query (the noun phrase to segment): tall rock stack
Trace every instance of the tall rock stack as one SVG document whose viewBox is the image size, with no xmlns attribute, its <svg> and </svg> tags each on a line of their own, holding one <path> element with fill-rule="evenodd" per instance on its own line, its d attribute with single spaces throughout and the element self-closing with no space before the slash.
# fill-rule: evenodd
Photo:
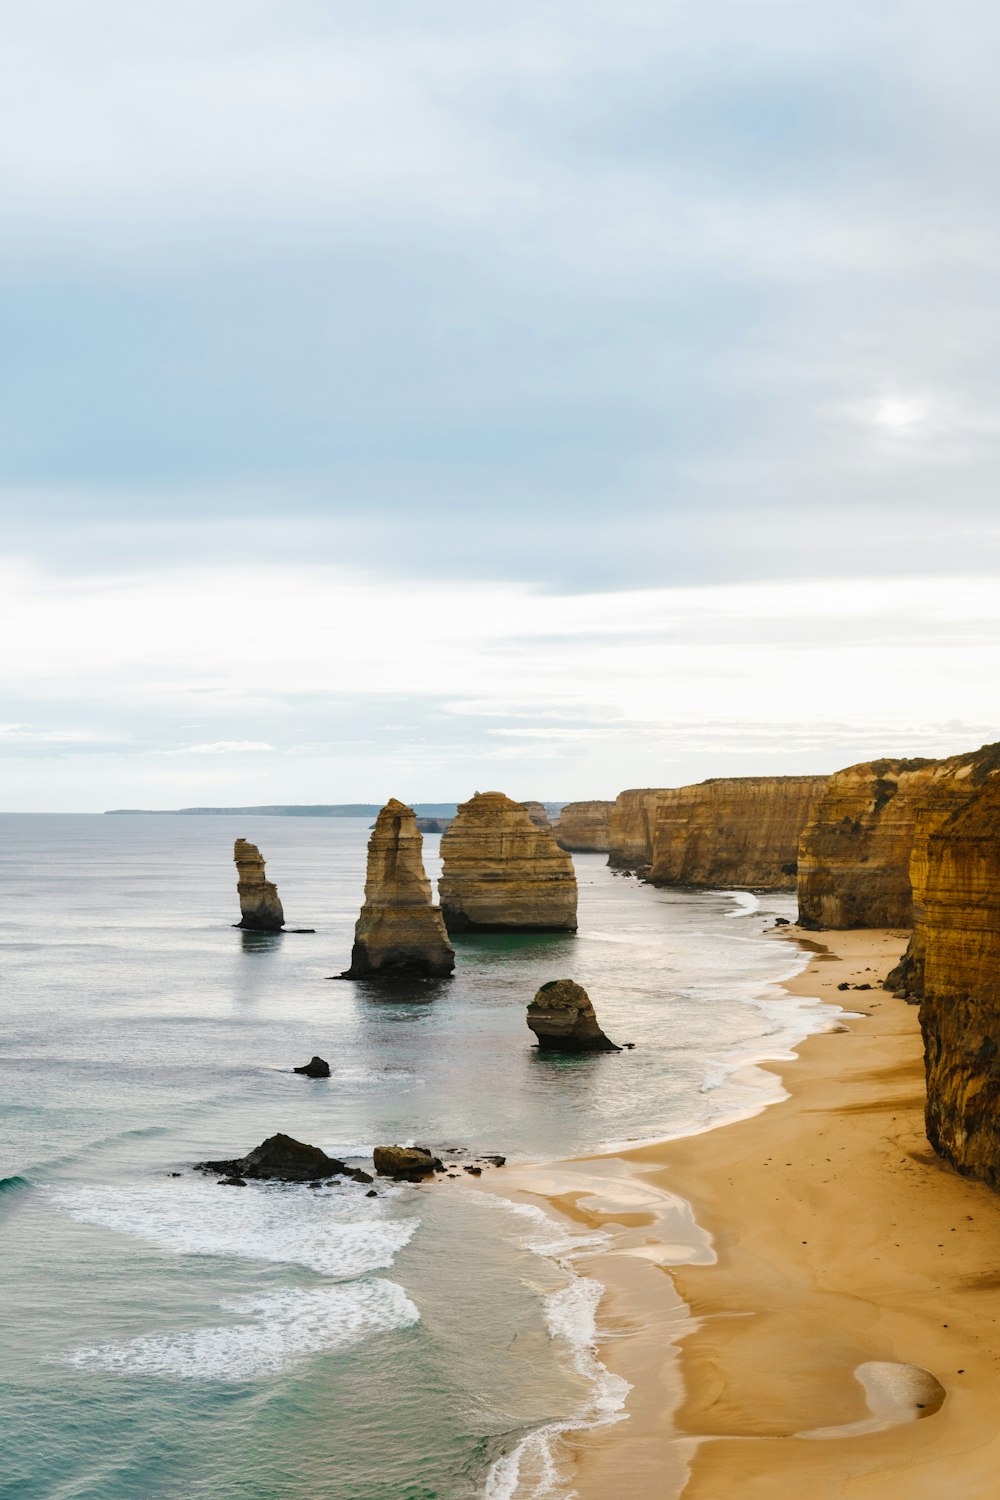
<svg viewBox="0 0 1000 1500">
<path fill-rule="evenodd" d="M 458 808 L 458 814 L 441 840 L 443 870 L 439 885 L 442 912 L 448 931 L 576 931 L 577 886 L 571 857 L 559 848 L 551 830 L 536 827 L 526 809 L 499 792 L 479 793 Z"/>
<path fill-rule="evenodd" d="M 543 803 L 536 800 L 530 800 L 519 804 L 525 810 L 536 827 L 547 829 L 551 829 L 551 824 L 547 810 Z"/>
<path fill-rule="evenodd" d="M 795 889 L 799 840 L 829 779 L 824 776 L 780 777 L 716 778 L 691 786 L 661 791 L 657 801 L 650 880 L 655 885 L 724 886 L 772 890 Z"/>
<path fill-rule="evenodd" d="M 343 977 L 389 979 L 447 977 L 454 969 L 454 951 L 448 939 L 440 908 L 433 904 L 431 889 L 422 861 L 422 839 L 413 809 L 392 798 L 378 815 L 369 843 L 364 903 L 356 927 L 350 968 Z"/>
<path fill-rule="evenodd" d="M 610 820 L 613 803 L 609 801 L 582 801 L 567 804 L 561 809 L 556 834 L 559 845 L 565 850 L 589 852 L 610 852 Z"/>
<path fill-rule="evenodd" d="M 977 786 L 973 796 L 928 837 L 923 902 L 923 997 L 920 1008 L 927 1081 L 926 1130 L 932 1146 L 960 1171 L 1000 1189 L 1000 776 L 991 776 Z"/>
<path fill-rule="evenodd" d="M 284 914 L 275 884 L 265 878 L 265 863 L 257 846 L 239 837 L 234 843 L 234 858 L 237 868 L 241 921 L 236 925 L 244 930 L 267 932 L 281 931 L 284 923 Z"/>
</svg>

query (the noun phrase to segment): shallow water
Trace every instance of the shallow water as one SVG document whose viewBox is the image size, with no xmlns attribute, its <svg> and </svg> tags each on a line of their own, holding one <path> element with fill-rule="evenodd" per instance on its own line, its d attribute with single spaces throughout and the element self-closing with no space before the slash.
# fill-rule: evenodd
<svg viewBox="0 0 1000 1500">
<path fill-rule="evenodd" d="M 385 1188 L 372 1200 L 361 1186 L 224 1189 L 189 1172 L 192 1160 L 239 1155 L 276 1130 L 361 1158 L 379 1141 L 411 1139 L 534 1160 L 698 1128 L 754 1102 L 755 1092 L 732 1076 L 741 1062 L 780 1054 L 822 1020 L 817 1008 L 772 989 L 796 956 L 761 935 L 775 914 L 791 915 L 792 898 L 656 891 L 608 871 L 601 856 L 578 855 L 580 934 L 460 938 L 456 979 L 393 990 L 327 979 L 346 966 L 363 887 L 366 819 L 0 817 L 0 893 L 6 918 L 3 957 L 2 1223 L 7 1294 L 0 1309 L 1 1388 L 8 1438 L 0 1495 L 25 1500 L 211 1497 L 215 1500 L 461 1500 L 501 1488 L 503 1461 L 527 1431 L 619 1402 L 592 1359 L 594 1291 L 569 1277 L 573 1239 L 487 1197 L 448 1186 Z M 569 974 L 588 988 L 606 1032 L 635 1051 L 560 1061 L 538 1056 L 523 1009 L 541 982 Z M 250 936 L 235 930 L 234 836 L 259 841 L 292 925 L 317 928 L 315 935 Z M 317 1052 L 332 1064 L 330 1080 L 306 1080 L 289 1071 Z M 426 837 L 427 869 L 436 875 L 438 837 Z"/>
</svg>

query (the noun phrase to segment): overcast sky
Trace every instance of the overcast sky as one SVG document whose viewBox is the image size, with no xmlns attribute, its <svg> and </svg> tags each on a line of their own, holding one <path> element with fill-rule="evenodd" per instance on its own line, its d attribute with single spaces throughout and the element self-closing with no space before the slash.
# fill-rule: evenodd
<svg viewBox="0 0 1000 1500">
<path fill-rule="evenodd" d="M 610 797 L 626 785 L 678 784 L 708 775 L 829 770 L 875 753 L 942 754 L 1000 737 L 1000 198 L 1000 12 L 987 1 L 805 0 L 452 0 L 32 0 L 0 18 L 0 361 L 0 808 L 43 811 L 280 801 L 447 800 L 493 785 L 522 798 Z"/>
</svg>

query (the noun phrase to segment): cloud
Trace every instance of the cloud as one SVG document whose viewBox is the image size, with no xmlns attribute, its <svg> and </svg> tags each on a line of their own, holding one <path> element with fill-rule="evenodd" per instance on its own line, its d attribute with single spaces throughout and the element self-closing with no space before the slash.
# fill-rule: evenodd
<svg viewBox="0 0 1000 1500">
<path fill-rule="evenodd" d="M 263 741 L 222 740 L 214 742 L 184 746 L 163 753 L 174 755 L 238 755 L 273 751 L 275 747 Z"/>
</svg>

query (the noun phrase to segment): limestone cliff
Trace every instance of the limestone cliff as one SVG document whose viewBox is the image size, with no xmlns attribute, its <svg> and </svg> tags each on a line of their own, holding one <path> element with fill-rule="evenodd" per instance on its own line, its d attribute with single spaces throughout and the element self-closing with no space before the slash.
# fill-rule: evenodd
<svg viewBox="0 0 1000 1500">
<path fill-rule="evenodd" d="M 990 744 L 973 751 L 936 762 L 916 812 L 909 868 L 913 913 L 913 931 L 906 953 L 900 963 L 887 978 L 886 987 L 914 997 L 922 996 L 924 980 L 924 897 L 928 875 L 928 847 L 932 835 L 973 798 L 977 796 L 984 782 L 1000 772 L 1000 744 Z"/>
<path fill-rule="evenodd" d="M 561 810 L 556 831 L 557 843 L 565 850 L 608 852 L 610 848 L 610 817 L 614 803 L 607 801 L 584 801 L 566 804 Z"/>
<path fill-rule="evenodd" d="M 918 809 L 929 788 L 938 762 L 925 759 L 885 759 L 853 765 L 831 776 L 801 839 L 798 866 L 799 922 L 805 928 L 911 927 L 913 914 L 909 867 Z"/>
<path fill-rule="evenodd" d="M 988 775 L 968 800 L 927 837 L 922 898 L 924 987 L 920 1016 L 924 1039 L 927 1082 L 927 1135 L 934 1148 L 960 1171 L 1000 1189 L 1000 776 Z"/>
<path fill-rule="evenodd" d="M 234 858 L 237 868 L 241 920 L 237 925 L 244 930 L 270 932 L 280 931 L 284 923 L 283 910 L 275 884 L 265 878 L 265 863 L 257 846 L 241 838 L 237 838 L 234 845 Z"/>
<path fill-rule="evenodd" d="M 537 827 L 523 807 L 499 792 L 479 793 L 458 808 L 458 814 L 440 840 L 443 869 L 439 885 L 442 912 L 449 931 L 576 930 L 577 887 L 571 857 L 559 848 L 551 831 Z"/>
<path fill-rule="evenodd" d="M 723 886 L 775 890 L 795 888 L 799 839 L 827 783 L 826 776 L 714 778 L 698 784 L 659 792 L 653 829 L 653 857 L 649 880 L 656 885 Z"/>
<path fill-rule="evenodd" d="M 525 810 L 536 827 L 547 829 L 551 829 L 551 824 L 547 810 L 543 804 L 536 800 L 521 802 L 520 806 Z"/>
<path fill-rule="evenodd" d="M 350 968 L 344 977 L 362 978 L 446 977 L 454 969 L 454 950 L 448 940 L 440 909 L 432 903 L 431 888 L 422 862 L 422 841 L 413 809 L 392 798 L 379 814 L 369 841 L 365 899 L 356 927 Z"/>
<path fill-rule="evenodd" d="M 643 869 L 652 863 L 655 822 L 661 790 L 653 788 L 628 789 L 619 793 L 609 813 L 609 866 L 621 869 Z"/>
</svg>

